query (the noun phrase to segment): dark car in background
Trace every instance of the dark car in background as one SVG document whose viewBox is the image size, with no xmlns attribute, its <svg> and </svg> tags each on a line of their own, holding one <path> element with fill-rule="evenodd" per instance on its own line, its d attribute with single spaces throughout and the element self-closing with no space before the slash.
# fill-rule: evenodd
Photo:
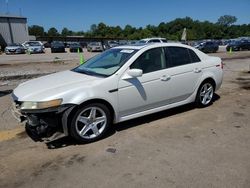
<svg viewBox="0 0 250 188">
<path fill-rule="evenodd" d="M 22 45 L 18 43 L 11 43 L 13 44 L 8 44 L 5 48 L 5 53 L 8 54 L 23 54 L 27 51 L 26 50 L 23 45 Z"/>
<path fill-rule="evenodd" d="M 195 48 L 196 48 L 205 53 L 214 53 L 218 51 L 219 47 L 218 43 L 214 41 L 205 41 L 203 42 L 202 42 L 195 46 Z"/>
<path fill-rule="evenodd" d="M 51 44 L 51 53 L 61 53 L 59 52 L 64 53 L 65 51 L 65 47 L 63 42 L 59 41 L 53 41 Z"/>
<path fill-rule="evenodd" d="M 246 40 L 233 40 L 227 45 L 226 50 L 229 51 L 230 51 L 230 49 L 233 51 L 250 50 L 250 41 Z"/>
<path fill-rule="evenodd" d="M 70 53 L 71 52 L 79 52 L 77 51 L 82 52 L 83 52 L 82 47 L 80 44 L 81 43 L 76 43 L 78 42 L 74 43 L 71 43 L 69 46 Z"/>
</svg>

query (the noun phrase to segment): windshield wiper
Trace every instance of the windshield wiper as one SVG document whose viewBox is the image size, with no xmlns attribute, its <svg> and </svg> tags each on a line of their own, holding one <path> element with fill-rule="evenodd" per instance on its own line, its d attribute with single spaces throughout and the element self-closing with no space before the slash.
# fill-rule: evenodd
<svg viewBox="0 0 250 188">
<path fill-rule="evenodd" d="M 79 69 L 75 68 L 77 69 L 73 69 L 72 71 L 85 74 L 87 75 L 91 75 L 105 77 L 109 77 L 106 75 L 101 74 L 91 71 L 90 71 Z"/>
</svg>

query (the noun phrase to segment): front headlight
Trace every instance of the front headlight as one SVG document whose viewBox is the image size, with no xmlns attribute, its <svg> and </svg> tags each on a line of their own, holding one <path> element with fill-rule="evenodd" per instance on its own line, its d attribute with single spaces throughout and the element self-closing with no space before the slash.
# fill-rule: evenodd
<svg viewBox="0 0 250 188">
<path fill-rule="evenodd" d="M 57 99 L 55 100 L 40 102 L 26 101 L 22 102 L 21 106 L 21 110 L 27 110 L 40 109 L 44 109 L 52 107 L 56 107 L 60 105 L 61 105 L 62 101 L 62 99 Z"/>
</svg>

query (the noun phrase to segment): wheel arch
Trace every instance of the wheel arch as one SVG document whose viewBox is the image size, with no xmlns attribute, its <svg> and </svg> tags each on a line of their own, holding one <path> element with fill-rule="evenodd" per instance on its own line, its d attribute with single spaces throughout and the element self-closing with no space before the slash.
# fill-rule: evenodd
<svg viewBox="0 0 250 188">
<path fill-rule="evenodd" d="M 204 83 L 206 82 L 210 82 L 213 86 L 215 90 L 216 86 L 216 84 L 215 79 L 211 77 L 206 77 L 208 78 L 204 78 L 202 82 L 201 80 L 201 84 L 200 82 L 199 87 Z"/>
<path fill-rule="evenodd" d="M 94 103 L 99 103 L 105 105 L 109 110 L 111 114 L 112 124 L 114 121 L 116 116 L 115 111 L 112 105 L 107 101 L 103 99 L 91 99 L 86 101 L 85 101 L 78 105 L 76 105 L 73 107 L 69 109 L 64 113 L 63 117 L 63 121 L 62 125 L 63 127 L 63 131 L 66 136 L 69 135 L 70 128 L 71 122 L 72 118 L 73 120 L 74 115 L 77 111 L 79 109 L 83 107 L 84 106 Z"/>
<path fill-rule="evenodd" d="M 207 104 L 201 105 L 199 100 L 199 102 L 198 103 L 199 93 L 199 92 L 201 88 L 203 85 L 203 84 L 207 83 L 211 83 L 214 89 L 213 93 L 214 92 L 216 87 L 216 83 L 214 79 L 215 78 L 210 77 L 206 77 L 199 85 L 199 87 L 197 89 L 195 96 L 195 102 L 197 106 L 197 107 L 201 108 L 206 107 L 206 106 L 211 104 L 211 102 L 210 102 Z"/>
</svg>

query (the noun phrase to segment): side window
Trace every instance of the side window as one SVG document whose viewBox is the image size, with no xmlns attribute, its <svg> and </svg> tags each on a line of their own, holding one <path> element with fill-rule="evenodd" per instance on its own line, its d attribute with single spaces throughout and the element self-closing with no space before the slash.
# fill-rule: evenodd
<svg viewBox="0 0 250 188">
<path fill-rule="evenodd" d="M 150 43 L 159 43 L 161 41 L 157 39 L 153 39 L 148 42 Z"/>
<path fill-rule="evenodd" d="M 194 63 L 202 61 L 200 59 L 194 51 L 190 49 L 188 49 L 189 55 L 190 55 L 191 63 Z"/>
<path fill-rule="evenodd" d="M 130 67 L 130 69 L 136 68 L 134 69 L 139 69 L 143 70 L 143 74 L 159 70 L 163 69 L 166 67 L 165 62 L 164 53 L 162 48 L 154 48 L 156 49 L 152 49 L 145 52 L 140 56 L 135 61 Z"/>
<path fill-rule="evenodd" d="M 179 66 L 191 63 L 191 62 L 188 50 L 187 48 L 179 47 L 166 47 L 166 60 L 168 64 L 168 67 L 172 67 Z"/>
</svg>

